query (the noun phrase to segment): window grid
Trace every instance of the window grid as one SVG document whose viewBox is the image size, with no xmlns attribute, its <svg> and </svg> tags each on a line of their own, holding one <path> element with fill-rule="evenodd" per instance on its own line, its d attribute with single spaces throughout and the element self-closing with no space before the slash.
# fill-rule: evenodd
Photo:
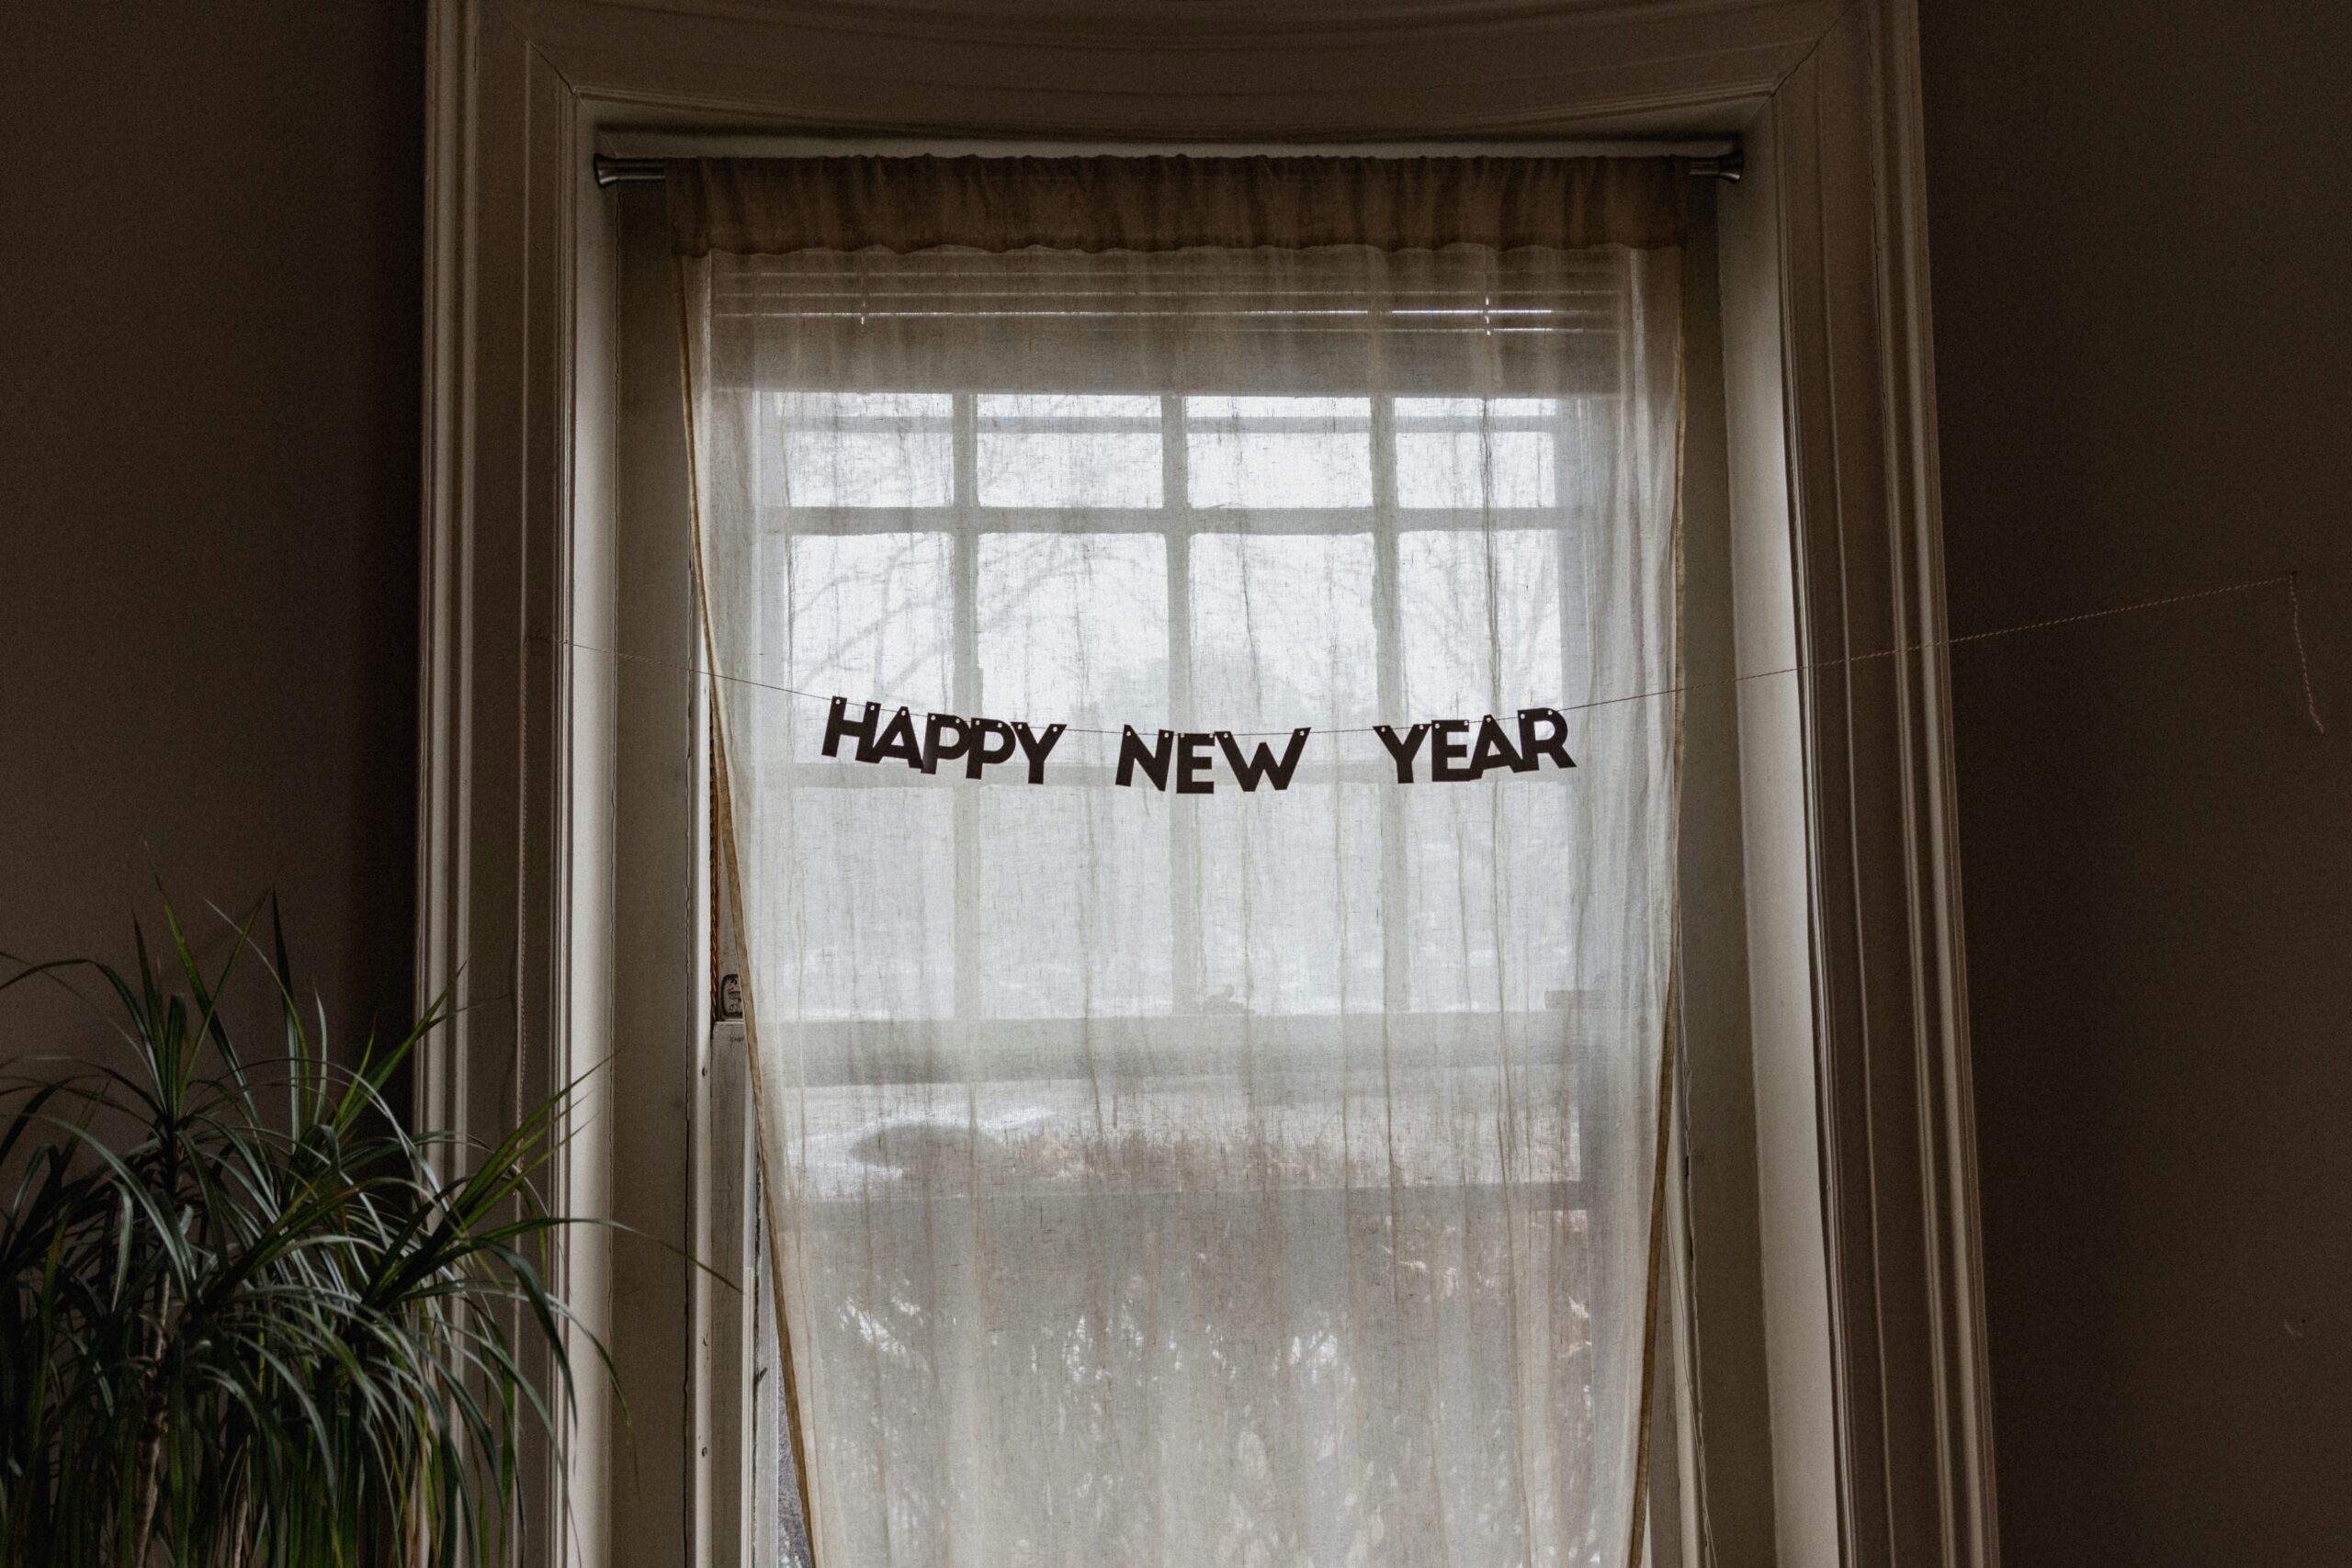
<svg viewBox="0 0 2352 1568">
<path fill-rule="evenodd" d="M 952 710 L 971 716 L 988 712 L 978 651 L 979 556 L 988 536 L 1067 531 L 1073 515 L 1084 518 L 1081 533 L 1156 534 L 1165 542 L 1167 710 L 1171 729 L 1195 728 L 1192 647 L 1192 542 L 1204 534 L 1369 536 L 1374 548 L 1373 614 L 1378 713 L 1400 715 L 1407 700 L 1400 539 L 1408 532 L 1491 527 L 1488 508 L 1404 508 L 1400 500 L 1397 454 L 1399 431 L 1539 430 L 1550 437 L 1554 503 L 1524 510 L 1558 537 L 1563 692 L 1578 656 L 1568 635 L 1570 601 L 1577 590 L 1573 529 L 1559 525 L 1582 511 L 1570 482 L 1572 399 L 1551 399 L 1549 414 L 1495 417 L 1484 411 L 1452 418 L 1417 410 L 1401 423 L 1395 395 L 1369 396 L 1370 504 L 1342 508 L 1194 509 L 1189 465 L 1192 424 L 1186 394 L 1159 397 L 1162 494 L 1159 506 L 1110 508 L 979 505 L 979 391 L 952 393 L 949 413 L 954 510 L 960 522 L 985 518 L 987 526 L 943 528 L 938 509 L 928 507 L 780 506 L 767 509 L 769 525 L 801 536 L 947 532 L 952 545 Z M 1206 993 L 1198 867 L 1200 797 L 1169 794 L 1171 1016 L 1197 1016 Z M 1414 1010 L 1406 794 L 1390 788 L 1380 793 L 1383 1009 L 1394 1016 Z M 954 789 L 954 1020 L 975 1022 L 987 1017 L 980 988 L 980 798 L 972 789 Z M 990 427 L 1075 434 L 1136 428 L 1133 420 L 990 415 Z M 804 771 L 803 784 L 925 786 L 934 781 L 912 774 L 827 767 Z M 1363 767 L 1304 765 L 1299 779 L 1393 776 L 1385 758 Z M 876 422 L 900 435 L 936 428 L 935 418 L 916 413 Z M 1498 667 L 1489 667 L 1489 710 L 1502 712 Z M 1260 421 L 1244 414 L 1233 423 L 1245 433 Z"/>
</svg>

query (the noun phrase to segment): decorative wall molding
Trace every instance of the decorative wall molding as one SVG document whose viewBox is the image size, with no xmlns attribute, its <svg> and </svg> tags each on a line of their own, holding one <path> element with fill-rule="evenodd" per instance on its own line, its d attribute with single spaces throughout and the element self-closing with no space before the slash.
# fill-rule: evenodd
<svg viewBox="0 0 2352 1568">
<path fill-rule="evenodd" d="M 1815 951 L 1815 1009 L 1844 1553 L 1848 1563 L 1989 1564 L 1997 1560 L 1978 1244 L 1947 649 L 1930 645 L 1917 653 L 1815 669 L 1804 682 Z M 1780 157 L 1783 331 L 1800 660 L 1807 664 L 1938 642 L 1945 637 L 1915 11 L 1908 4 L 1855 5 L 1775 93 L 1770 110 Z"/>
<path fill-rule="evenodd" d="M 1423 0 L 1317 0 L 1270 7 L 1256 0 L 878 0 L 874 4 L 809 0 L 714 0 L 660 7 L 668 16 L 792 30 L 797 35 L 1015 48 L 1051 59 L 1086 51 L 1133 56 L 1139 45 L 1211 63 L 1408 45 L 1456 51 L 1535 38 L 1607 40 L 1660 35 L 1669 28 L 1694 40 L 1701 28 L 1713 34 L 1699 45 L 1700 53 L 1735 53 L 1764 45 L 1808 47 L 1838 11 L 1841 0 L 1456 0 L 1434 5 Z M 1136 96 L 1148 96 L 1162 88 L 1138 83 Z M 1594 65 L 1611 63 L 1595 51 Z"/>
<path fill-rule="evenodd" d="M 634 6 L 604 0 L 435 0 L 429 35 L 418 987 L 464 1009 L 420 1066 L 419 1118 L 479 1134 L 585 1066 L 602 1034 L 611 878 L 582 858 L 602 818 L 580 808 L 583 781 L 609 774 L 605 735 L 579 723 L 601 698 L 563 651 L 607 547 L 612 505 L 596 451 L 610 440 L 609 200 L 588 179 L 600 136 L 693 129 L 1143 141 L 1299 141 L 1720 131 L 1768 126 L 1773 147 L 1799 657 L 1806 662 L 1931 641 L 1944 635 L 1914 0 L 1616 0 L 1608 4 L 1313 0 L 1278 8 L 1230 0 Z M 1802 693 L 1817 1084 L 1837 1452 L 1836 1512 L 1845 1563 L 1990 1568 L 1995 1547 L 1946 663 L 1931 650 L 1813 672 Z M 603 1561 L 576 1540 L 567 1560 Z"/>
</svg>

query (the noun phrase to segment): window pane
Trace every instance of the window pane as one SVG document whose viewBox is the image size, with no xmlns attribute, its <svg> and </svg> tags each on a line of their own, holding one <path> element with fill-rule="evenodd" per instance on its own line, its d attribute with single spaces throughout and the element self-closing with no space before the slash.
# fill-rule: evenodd
<svg viewBox="0 0 2352 1568">
<path fill-rule="evenodd" d="M 1398 503 L 1405 508 L 1526 508 L 1557 505 L 1556 438 L 1552 425 L 1559 404 L 1551 399 L 1405 399 L 1396 400 Z"/>
<path fill-rule="evenodd" d="M 1296 786 L 1284 794 L 1241 794 L 1220 777 L 1216 794 L 1200 803 L 1200 874 L 1204 1011 L 1259 1015 L 1328 1015 L 1374 1010 L 1381 1005 L 1383 953 L 1379 917 L 1382 798 L 1375 785 Z"/>
<path fill-rule="evenodd" d="M 1370 535 L 1261 536 L 1207 533 L 1192 543 L 1192 650 L 1195 711 L 1220 722 L 1271 729 L 1304 724 L 1322 728 L 1373 723 L 1376 705 L 1377 647 L 1373 620 L 1374 548 Z"/>
<path fill-rule="evenodd" d="M 982 1016 L 1003 1019 L 1080 1018 L 1168 1012 L 1172 986 L 1166 798 L 1155 791 L 1008 784 L 974 790 L 978 852 L 977 989 Z"/>
<path fill-rule="evenodd" d="M 1419 1011 L 1532 1014 L 1566 1007 L 1585 981 L 1577 951 L 1586 901 L 1560 897 L 1560 867 L 1588 863 L 1576 836 L 1577 797 L 1554 776 L 1550 784 L 1506 778 L 1488 789 L 1419 788 L 1402 791 L 1406 837 L 1411 1006 Z"/>
<path fill-rule="evenodd" d="M 978 646 L 981 684 L 978 712 L 1003 719 L 1101 727 L 1146 721 L 1167 711 L 1167 573 L 1165 540 L 1156 535 L 1043 534 L 985 534 L 979 541 Z"/>
<path fill-rule="evenodd" d="M 1549 434 L 1521 432 L 1476 432 L 1434 433 L 1400 431 L 1397 437 L 1397 479 L 1399 505 L 1408 508 L 1523 508 L 1554 505 L 1556 496 L 1553 439 Z"/>
<path fill-rule="evenodd" d="M 1127 396 L 984 395 L 978 399 L 978 495 L 980 505 L 995 507 L 1140 508 L 1161 505 L 1163 475 L 1158 398 Z"/>
<path fill-rule="evenodd" d="M 1373 502 L 1369 398 L 1194 397 L 1187 400 L 1190 503 L 1202 509 L 1272 509 L 1314 507 L 1367 507 Z"/>
<path fill-rule="evenodd" d="M 783 393 L 775 397 L 782 469 L 779 479 L 783 503 L 801 507 L 925 507 L 947 505 L 953 499 L 952 398 L 945 394 L 881 393 Z"/>
<path fill-rule="evenodd" d="M 926 532 L 852 536 L 795 535 L 790 542 L 784 601 L 788 609 L 791 684 L 804 690 L 922 709 L 948 707 L 953 687 L 952 546 L 948 534 Z"/>
<path fill-rule="evenodd" d="M 1399 581 L 1407 707 L 1410 720 L 1514 714 L 1522 705 L 1558 705 L 1564 699 L 1560 599 L 1560 539 L 1553 530 L 1408 530 L 1399 536 Z"/>
<path fill-rule="evenodd" d="M 782 796 L 777 865 L 748 868 L 751 889 L 788 889 L 781 907 L 752 914 L 776 922 L 766 929 L 790 932 L 790 962 L 781 970 L 788 991 L 773 1015 L 781 1020 L 935 1020 L 953 1011 L 954 931 L 952 795 L 933 788 L 800 788 Z"/>
</svg>

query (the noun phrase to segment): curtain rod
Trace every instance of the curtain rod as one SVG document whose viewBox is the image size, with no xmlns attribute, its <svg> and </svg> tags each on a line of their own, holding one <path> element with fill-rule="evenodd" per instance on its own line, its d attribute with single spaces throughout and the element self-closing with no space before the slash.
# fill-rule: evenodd
<svg viewBox="0 0 2352 1568">
<path fill-rule="evenodd" d="M 599 152 L 592 159 L 595 182 L 602 189 L 623 184 L 661 183 L 664 178 L 667 160 L 660 157 L 616 157 Z M 1711 178 L 1736 184 L 1744 173 L 1743 151 L 1736 143 L 1728 152 L 1690 159 L 1688 172 L 1691 178 Z"/>
</svg>

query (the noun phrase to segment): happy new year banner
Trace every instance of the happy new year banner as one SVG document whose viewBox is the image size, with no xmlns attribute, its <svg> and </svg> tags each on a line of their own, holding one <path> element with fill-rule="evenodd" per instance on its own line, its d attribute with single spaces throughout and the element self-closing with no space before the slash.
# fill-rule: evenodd
<svg viewBox="0 0 2352 1568">
<path fill-rule="evenodd" d="M 1031 784 L 1045 784 L 1050 759 L 1069 727 L 928 712 L 918 722 L 911 709 L 900 705 L 885 719 L 881 704 L 868 701 L 853 716 L 850 700 L 836 694 L 831 702 L 822 748 L 824 757 L 839 759 L 843 741 L 853 742 L 852 761 L 876 765 L 896 762 L 933 776 L 944 763 L 960 762 L 967 780 L 982 780 L 989 768 L 1018 763 Z M 1517 773 L 1577 767 L 1566 746 L 1566 719 L 1557 708 L 1520 708 L 1512 720 L 1438 718 L 1399 728 L 1385 724 L 1370 727 L 1394 762 L 1397 784 L 1475 782 L 1498 770 Z M 1244 793 L 1269 783 L 1277 792 L 1288 789 L 1315 731 L 1307 726 L 1292 729 L 1279 752 L 1266 741 L 1228 730 L 1143 732 L 1124 725 L 1119 734 L 1115 784 L 1187 795 L 1215 793 L 1219 766 Z"/>
</svg>

